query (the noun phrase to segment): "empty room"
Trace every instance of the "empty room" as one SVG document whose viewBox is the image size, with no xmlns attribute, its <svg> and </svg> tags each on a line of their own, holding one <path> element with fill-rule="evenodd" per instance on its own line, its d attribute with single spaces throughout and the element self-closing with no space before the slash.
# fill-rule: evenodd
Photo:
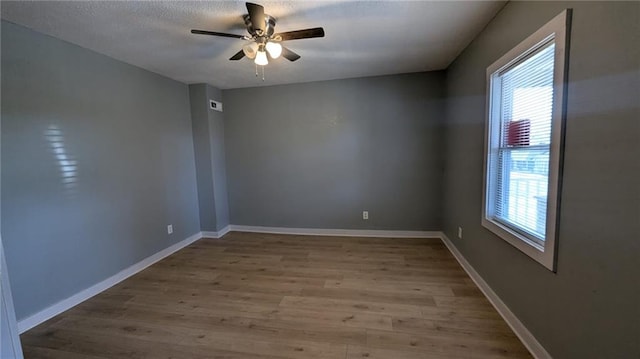
<svg viewBox="0 0 640 359">
<path fill-rule="evenodd" d="M 112 358 L 325 359 L 640 358 L 640 1 L 269 1 L 230 1 L 1 1 L 0 272 L 0 358 Z"/>
</svg>

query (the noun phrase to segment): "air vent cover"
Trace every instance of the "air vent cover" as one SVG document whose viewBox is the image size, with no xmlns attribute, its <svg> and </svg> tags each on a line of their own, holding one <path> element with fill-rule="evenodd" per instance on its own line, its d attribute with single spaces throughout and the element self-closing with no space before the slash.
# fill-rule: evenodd
<svg viewBox="0 0 640 359">
<path fill-rule="evenodd" d="M 221 112 L 223 111 L 223 106 L 222 102 L 220 102 L 213 100 L 209 100 L 209 103 L 210 109 L 215 110 Z"/>
</svg>

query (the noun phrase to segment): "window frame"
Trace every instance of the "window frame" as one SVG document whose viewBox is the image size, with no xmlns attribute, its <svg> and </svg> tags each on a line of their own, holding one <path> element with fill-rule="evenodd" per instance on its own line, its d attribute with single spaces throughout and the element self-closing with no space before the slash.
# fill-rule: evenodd
<svg viewBox="0 0 640 359">
<path fill-rule="evenodd" d="M 566 109 L 567 73 L 571 9 L 566 9 L 487 68 L 486 74 L 487 94 L 485 129 L 482 215 L 481 225 L 489 230 L 550 270 L 556 272 L 556 255 L 561 185 Z M 495 79 L 506 70 L 535 54 L 550 41 L 555 41 L 553 85 L 553 99 L 549 163 L 545 239 L 542 244 L 530 238 L 520 231 L 494 218 L 493 214 L 495 197 L 491 197 L 493 181 L 489 180 L 491 163 L 490 157 L 493 150 L 499 148 L 500 134 L 500 84 L 494 83 Z"/>
</svg>

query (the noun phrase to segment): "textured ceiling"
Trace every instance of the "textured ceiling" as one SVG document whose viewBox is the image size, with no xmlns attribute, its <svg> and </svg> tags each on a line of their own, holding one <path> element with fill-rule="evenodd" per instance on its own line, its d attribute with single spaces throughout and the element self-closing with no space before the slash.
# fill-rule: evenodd
<svg viewBox="0 0 640 359">
<path fill-rule="evenodd" d="M 241 49 L 244 40 L 190 34 L 190 28 L 246 35 L 242 18 L 246 11 L 244 2 L 236 1 L 201 2 L 166 1 L 129 1 L 13 2 L 1 1 L 2 18 L 185 83 L 208 83 L 224 89 L 432 70 L 445 69 L 505 3 L 501 1 L 350 1 L 346 2 L 310 1 L 253 1 L 264 5 L 266 13 L 277 18 L 276 32 L 323 26 L 327 35 L 323 38 L 289 41 L 285 45 L 303 57 L 292 63 L 280 57 L 265 67 L 265 82 L 255 76 L 255 66 L 249 58 L 232 62 L 227 59 Z"/>
</svg>

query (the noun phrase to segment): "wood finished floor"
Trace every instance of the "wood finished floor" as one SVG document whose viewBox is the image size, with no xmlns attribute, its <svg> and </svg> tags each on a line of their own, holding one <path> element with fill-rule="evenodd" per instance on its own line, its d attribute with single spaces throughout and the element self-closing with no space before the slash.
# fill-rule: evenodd
<svg viewBox="0 0 640 359">
<path fill-rule="evenodd" d="M 104 292 L 21 335 L 25 358 L 220 358 L 231 359 L 322 358 L 414 359 L 423 358 L 530 358 L 529 353 L 444 246 L 439 239 L 353 238 L 277 235 L 231 232 L 222 239 L 202 239 Z"/>
</svg>

